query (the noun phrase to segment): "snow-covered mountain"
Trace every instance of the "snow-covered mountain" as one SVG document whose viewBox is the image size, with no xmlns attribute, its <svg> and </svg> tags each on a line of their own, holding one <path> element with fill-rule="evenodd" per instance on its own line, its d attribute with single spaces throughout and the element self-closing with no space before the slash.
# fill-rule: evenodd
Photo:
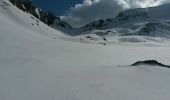
<svg viewBox="0 0 170 100">
<path fill-rule="evenodd" d="M 106 29 L 118 27 L 125 27 L 134 29 L 136 27 L 134 26 L 139 27 L 136 25 L 138 25 L 143 22 L 144 23 L 155 21 L 166 21 L 170 19 L 170 14 L 166 13 L 165 11 L 170 8 L 170 4 L 167 4 L 163 5 L 154 7 L 146 8 L 140 8 L 124 11 L 119 13 L 115 18 L 111 18 L 105 19 L 106 20 L 101 19 L 97 21 L 92 22 L 80 28 L 83 28 L 87 30 L 100 29 Z M 137 24 L 138 22 L 139 24 Z M 145 23 L 144 25 L 146 25 Z"/>
<path fill-rule="evenodd" d="M 101 19 L 90 23 L 82 27 L 81 28 L 82 31 L 80 32 L 83 34 L 95 34 L 102 37 L 107 37 L 116 36 L 121 38 L 124 37 L 135 37 L 137 36 L 138 38 L 143 37 L 158 38 L 170 38 L 170 14 L 166 12 L 168 8 L 169 10 L 170 8 L 170 4 L 166 4 L 161 6 L 146 8 L 140 8 L 124 11 L 119 13 L 115 18 Z"/>
<path fill-rule="evenodd" d="M 61 20 L 60 17 L 55 16 L 54 14 L 49 11 L 44 11 L 40 9 L 33 6 L 31 1 L 23 0 L 18 0 L 24 2 L 17 4 L 14 2 L 12 2 L 16 0 L 9 0 L 15 5 L 19 8 L 28 13 L 30 13 L 43 22 L 53 28 L 57 30 L 59 30 L 68 35 L 74 36 L 86 34 L 80 39 L 87 40 L 86 36 L 87 37 L 91 37 L 90 40 L 98 40 L 96 41 L 104 40 L 103 43 L 106 42 L 120 41 L 123 42 L 144 42 L 152 40 L 157 41 L 157 39 L 162 41 L 162 39 L 164 40 L 165 38 L 168 39 L 170 38 L 170 14 L 167 14 L 165 11 L 170 8 L 170 4 L 167 4 L 155 7 L 145 8 L 140 8 L 124 11 L 119 13 L 115 18 L 101 19 L 90 23 L 79 28 L 77 28 L 73 27 L 66 22 Z"/>
</svg>

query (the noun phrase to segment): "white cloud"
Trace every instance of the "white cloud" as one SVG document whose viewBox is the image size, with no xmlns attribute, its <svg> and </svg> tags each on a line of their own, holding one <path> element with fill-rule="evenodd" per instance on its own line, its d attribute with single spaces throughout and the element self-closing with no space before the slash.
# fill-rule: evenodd
<svg viewBox="0 0 170 100">
<path fill-rule="evenodd" d="M 146 7 L 156 6 L 161 4 L 169 2 L 170 0 L 84 0 L 82 4 L 77 4 L 73 7 L 68 10 L 65 15 L 61 16 L 61 18 L 69 23 L 74 26 L 81 26 L 95 20 L 102 18 L 114 17 L 121 11 L 127 9 L 143 7 L 143 8 Z"/>
<path fill-rule="evenodd" d="M 148 7 L 157 6 L 164 3 L 168 1 L 170 1 L 170 0 L 122 0 L 127 3 L 125 4 L 127 4 L 129 8 L 137 8 L 142 7 L 143 8 Z"/>
</svg>

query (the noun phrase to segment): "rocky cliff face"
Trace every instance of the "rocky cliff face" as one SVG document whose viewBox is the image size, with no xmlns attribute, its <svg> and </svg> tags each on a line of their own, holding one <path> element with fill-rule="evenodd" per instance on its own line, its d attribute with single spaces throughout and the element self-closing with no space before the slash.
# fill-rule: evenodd
<svg viewBox="0 0 170 100">
<path fill-rule="evenodd" d="M 63 29 L 67 28 L 67 29 L 69 28 L 70 29 L 72 28 L 69 24 L 64 21 L 61 20 L 60 17 L 55 16 L 52 12 L 48 11 L 45 11 L 39 8 L 36 8 L 34 5 L 33 7 L 32 0 L 10 0 L 11 3 L 20 9 L 35 16 L 37 18 L 46 24 L 50 26 L 55 26 L 56 29 Z"/>
</svg>

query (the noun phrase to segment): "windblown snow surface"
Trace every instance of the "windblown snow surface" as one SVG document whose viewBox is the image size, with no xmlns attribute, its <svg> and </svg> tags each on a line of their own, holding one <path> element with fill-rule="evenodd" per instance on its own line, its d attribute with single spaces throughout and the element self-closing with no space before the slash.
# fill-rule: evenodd
<svg viewBox="0 0 170 100">
<path fill-rule="evenodd" d="M 78 40 L 74 41 L 69 41 L 74 39 L 64 35 L 60 32 L 52 29 L 42 23 L 31 15 L 23 12 L 10 4 L 8 0 L 0 0 L 0 100 L 169 100 L 170 98 L 170 69 L 157 66 L 147 66 L 143 65 L 139 66 L 128 66 L 135 62 L 150 59 L 154 59 L 165 64 L 170 65 L 170 47 L 169 43 L 159 43 L 157 42 L 153 43 L 115 44 L 101 45 L 99 44 L 83 43 L 78 42 Z"/>
</svg>

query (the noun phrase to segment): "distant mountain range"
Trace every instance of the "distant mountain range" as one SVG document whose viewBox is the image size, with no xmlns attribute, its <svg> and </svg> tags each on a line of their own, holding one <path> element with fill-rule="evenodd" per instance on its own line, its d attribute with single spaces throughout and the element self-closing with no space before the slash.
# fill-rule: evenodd
<svg viewBox="0 0 170 100">
<path fill-rule="evenodd" d="M 81 27 L 84 31 L 95 30 L 107 30 L 107 32 L 109 31 L 109 33 L 112 32 L 113 34 L 118 33 L 117 35 L 123 36 L 136 35 L 145 36 L 149 36 L 154 37 L 152 36 L 166 37 L 170 35 L 170 14 L 165 11 L 168 9 L 170 9 L 170 4 L 167 4 L 156 7 L 146 8 L 141 8 L 129 10 L 121 12 L 114 18 L 109 18 L 105 20 L 101 19 L 97 21 L 92 22 L 82 27 Z M 104 32 L 103 35 L 106 34 L 108 34 Z M 102 34 L 101 32 L 100 34 Z"/>
</svg>

